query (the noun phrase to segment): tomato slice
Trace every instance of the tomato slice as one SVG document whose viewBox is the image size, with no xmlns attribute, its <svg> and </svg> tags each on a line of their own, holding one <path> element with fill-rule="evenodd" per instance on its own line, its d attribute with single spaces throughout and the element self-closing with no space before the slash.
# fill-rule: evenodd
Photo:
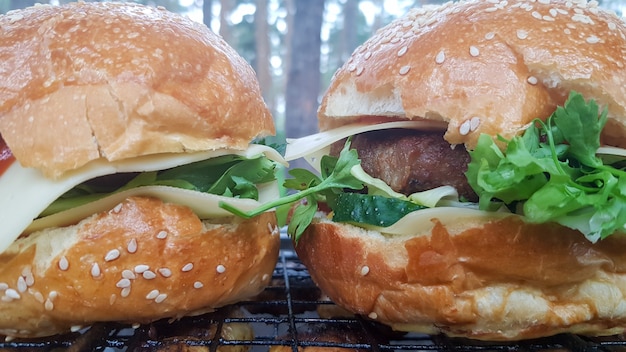
<svg viewBox="0 0 626 352">
<path fill-rule="evenodd" d="M 4 172 L 15 160 L 15 159 L 11 151 L 4 141 L 0 135 L 0 177 Z"/>
</svg>

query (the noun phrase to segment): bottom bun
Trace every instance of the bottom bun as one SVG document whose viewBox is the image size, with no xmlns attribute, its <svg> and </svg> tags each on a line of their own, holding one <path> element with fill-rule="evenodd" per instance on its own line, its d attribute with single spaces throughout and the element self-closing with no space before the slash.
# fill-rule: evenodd
<svg viewBox="0 0 626 352">
<path fill-rule="evenodd" d="M 186 315 L 201 314 L 255 295 L 264 289 L 271 278 L 278 256 L 280 241 L 275 214 L 268 212 L 249 220 L 227 218 L 228 223 L 199 219 L 188 207 L 164 203 L 158 199 L 143 197 L 131 197 L 109 211 L 96 214 L 71 227 L 44 230 L 19 239 L 5 252 L 0 255 L 0 334 L 19 337 L 34 337 L 50 335 L 76 329 L 94 322 L 113 321 L 144 323 L 167 317 L 177 318 Z"/>
<path fill-rule="evenodd" d="M 350 311 L 388 325 L 397 330 L 466 337 L 484 340 L 516 340 L 541 337 L 567 332 L 589 335 L 610 335 L 624 332 L 626 319 L 626 238 L 614 236 L 595 244 L 590 243 L 578 232 L 553 224 L 534 225 L 526 223 L 517 215 L 484 222 L 469 223 L 463 228 L 448 228 L 437 220 L 433 220 L 434 226 L 430 232 L 408 236 L 390 236 L 349 225 L 334 223 L 325 219 L 317 219 L 307 229 L 295 247 L 298 256 L 307 267 L 314 281 L 336 304 Z"/>
</svg>

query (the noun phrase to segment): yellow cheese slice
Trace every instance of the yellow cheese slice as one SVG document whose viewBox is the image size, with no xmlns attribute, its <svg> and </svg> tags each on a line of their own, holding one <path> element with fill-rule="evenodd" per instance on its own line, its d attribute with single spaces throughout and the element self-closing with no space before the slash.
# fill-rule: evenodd
<svg viewBox="0 0 626 352">
<path fill-rule="evenodd" d="M 234 154 L 249 157 L 253 157 L 263 154 L 270 159 L 285 164 L 283 157 L 273 149 L 262 145 L 252 145 L 246 150 L 231 150 L 227 149 L 190 153 L 168 154 L 158 154 L 111 162 L 104 159 L 95 160 L 81 168 L 67 173 L 62 178 L 55 180 L 44 177 L 39 170 L 23 167 L 16 161 L 0 176 L 0 224 L 2 224 L 2 233 L 0 237 L 0 253 L 4 252 L 8 246 L 24 232 L 38 215 L 60 196 L 77 185 L 93 178 L 116 173 L 153 171 L 166 169 L 224 155 Z M 149 190 L 169 197 L 190 201 L 194 207 L 198 208 L 198 196 L 185 195 L 181 192 L 160 189 L 159 191 Z"/>
</svg>

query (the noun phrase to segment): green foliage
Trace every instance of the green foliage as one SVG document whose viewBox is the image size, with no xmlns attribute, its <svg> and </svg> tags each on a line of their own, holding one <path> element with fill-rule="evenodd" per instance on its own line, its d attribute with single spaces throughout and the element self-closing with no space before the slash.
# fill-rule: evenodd
<svg viewBox="0 0 626 352">
<path fill-rule="evenodd" d="M 564 106 L 558 108 L 545 122 L 538 120 L 520 136 L 506 142 L 506 151 L 502 153 L 491 137 L 484 135 L 480 137 L 477 147 L 470 154 L 472 160 L 468 167 L 467 176 L 470 184 L 480 197 L 480 208 L 489 209 L 494 201 L 520 205 L 528 221 L 537 223 L 554 222 L 579 230 L 592 242 L 602 239 L 616 232 L 623 231 L 626 223 L 626 173 L 618 167 L 607 165 L 596 154 L 600 144 L 600 134 L 607 120 L 607 109 L 600 114 L 597 104 L 593 101 L 586 102 L 580 94 L 572 92 Z"/>
</svg>

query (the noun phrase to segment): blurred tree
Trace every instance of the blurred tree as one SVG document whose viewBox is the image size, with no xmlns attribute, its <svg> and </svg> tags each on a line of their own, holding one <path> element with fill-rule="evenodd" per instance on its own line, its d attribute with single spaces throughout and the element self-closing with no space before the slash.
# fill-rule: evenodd
<svg viewBox="0 0 626 352">
<path fill-rule="evenodd" d="M 287 30 L 293 31 L 289 45 L 291 46 L 290 68 L 287 74 L 287 88 L 285 94 L 286 103 L 285 107 L 286 123 L 286 134 L 293 138 L 301 137 L 317 131 L 317 116 L 318 98 L 320 93 L 321 77 L 320 69 L 321 29 L 324 10 L 324 0 L 294 0 L 295 10 L 292 27 Z"/>
<path fill-rule="evenodd" d="M 256 0 L 256 10 L 254 16 L 255 29 L 256 55 L 255 68 L 265 101 L 274 115 L 275 112 L 272 84 L 272 76 L 270 62 L 271 57 L 270 36 L 268 18 L 268 0 Z"/>
<path fill-rule="evenodd" d="M 212 11 L 213 4 L 213 0 L 203 0 L 202 3 L 203 22 L 207 27 L 212 28 L 211 26 L 211 22 L 213 18 L 213 9 Z"/>
<path fill-rule="evenodd" d="M 357 33 L 358 24 L 364 24 L 356 22 L 359 14 L 359 7 L 358 9 L 359 0 L 345 0 L 343 7 L 343 25 L 339 52 L 341 61 L 343 62 L 347 60 L 353 51 L 360 43 Z"/>
<path fill-rule="evenodd" d="M 221 9 L 220 12 L 220 26 L 219 33 L 225 41 L 235 48 L 235 38 L 232 34 L 231 27 L 232 24 L 230 20 L 230 16 L 234 8 L 234 0 L 220 0 Z"/>
</svg>

